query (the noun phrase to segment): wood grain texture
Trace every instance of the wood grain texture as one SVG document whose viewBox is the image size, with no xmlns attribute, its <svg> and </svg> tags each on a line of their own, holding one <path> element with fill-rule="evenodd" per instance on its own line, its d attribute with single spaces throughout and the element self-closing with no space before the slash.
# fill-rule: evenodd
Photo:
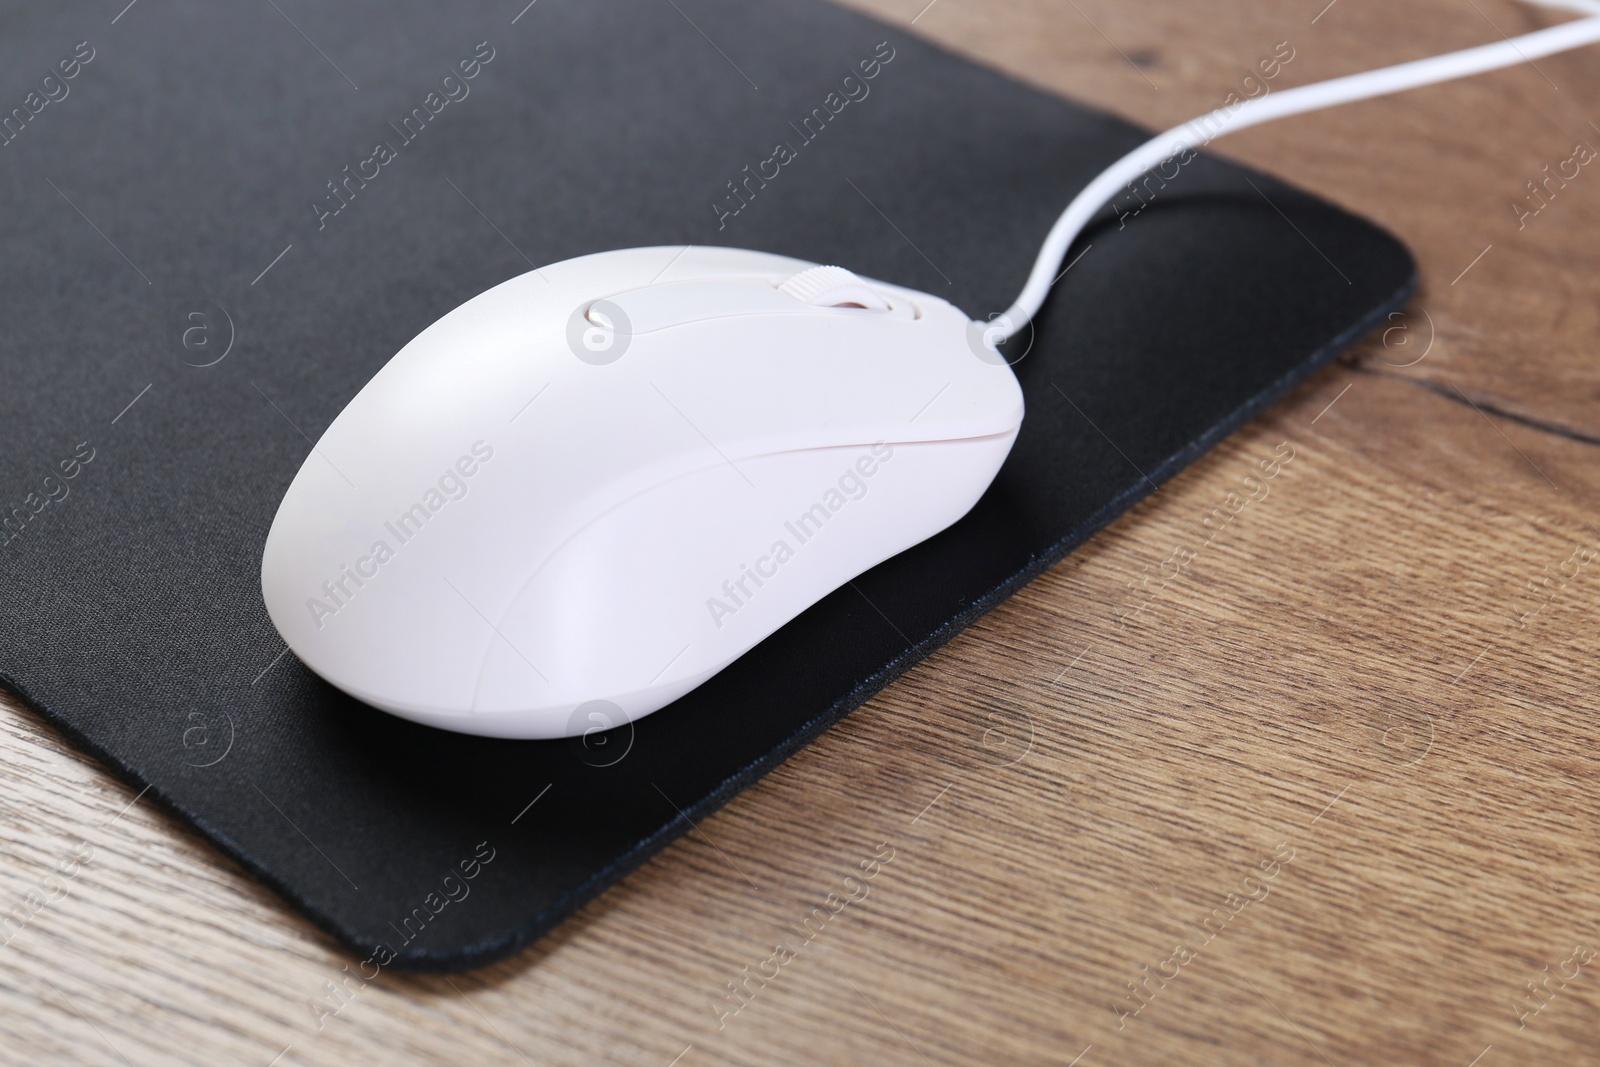
<svg viewBox="0 0 1600 1067">
<path fill-rule="evenodd" d="M 1600 173 L 1582 172 L 1520 229 L 1511 204 L 1580 140 L 1599 145 L 1600 71 L 1593 52 L 1237 134 L 1218 148 L 1381 221 L 1416 251 L 1424 286 L 1407 315 L 1260 419 L 518 959 L 455 979 L 384 973 L 323 1018 L 310 1006 L 356 962 L 197 838 L 110 779 L 13 701 L 0 707 L 0 911 L 35 902 L 0 953 L 0 1061 L 20 1063 L 668 1063 L 1435 1064 L 1600 1063 L 1600 966 L 1577 949 L 1600 944 L 1596 694 L 1600 371 L 1591 355 L 1600 305 Z M 1169 125 L 1215 106 L 1281 40 L 1296 49 L 1279 87 L 1490 40 L 1551 20 L 1504 1 L 1419 0 L 1315 2 L 945 0 L 852 0 L 855 5 L 1020 77 L 1149 125 Z M 732 1013 L 726 985 L 761 969 L 779 939 L 800 949 Z M 804 925 L 831 893 L 859 896 L 824 924 Z M 1220 524 L 1230 493 L 1256 496 Z"/>
</svg>

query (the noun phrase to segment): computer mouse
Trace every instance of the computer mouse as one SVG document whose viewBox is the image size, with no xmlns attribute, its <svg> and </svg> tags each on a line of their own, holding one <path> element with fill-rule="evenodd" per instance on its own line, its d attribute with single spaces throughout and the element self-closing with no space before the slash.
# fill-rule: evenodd
<svg viewBox="0 0 1600 1067">
<path fill-rule="evenodd" d="M 570 737 L 653 713 L 700 685 L 821 598 L 869 568 L 948 527 L 972 508 L 1008 456 L 1023 417 L 1023 394 L 1011 369 L 969 317 L 941 298 L 801 260 L 730 248 L 658 247 L 605 252 L 556 263 L 508 280 L 454 309 L 406 344 L 336 416 L 288 487 L 264 544 L 261 588 L 272 621 L 292 651 L 321 678 L 363 702 L 413 721 L 464 733 L 511 738 Z"/>
</svg>

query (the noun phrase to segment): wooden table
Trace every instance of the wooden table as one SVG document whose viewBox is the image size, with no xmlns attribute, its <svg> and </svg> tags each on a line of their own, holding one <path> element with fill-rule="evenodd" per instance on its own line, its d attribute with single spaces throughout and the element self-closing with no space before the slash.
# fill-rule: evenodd
<svg viewBox="0 0 1600 1067">
<path fill-rule="evenodd" d="M 1428 1064 L 1597 1063 L 1600 1003 L 1595 694 L 1600 565 L 1600 374 L 1592 354 L 1600 306 L 1600 173 L 1585 169 L 1530 218 L 1525 183 L 1600 140 L 1600 53 L 1594 51 L 1237 134 L 1219 148 L 1382 222 L 1416 251 L 1424 282 L 1413 308 L 1365 343 L 527 953 L 485 971 L 449 978 L 386 974 L 321 1019 L 311 1005 L 356 961 L 193 835 L 133 796 L 13 701 L 1 713 L 0 900 L 51 899 L 6 946 L 0 978 L 0 1058 L 13 1063 L 677 1063 Z M 1214 107 L 1283 41 L 1295 51 L 1279 87 L 1496 39 L 1555 19 L 1500 0 L 1334 0 L 1207 1 L 853 0 L 859 6 L 1036 84 L 1159 127 Z M 1294 458 L 1176 578 L 1160 571 L 1188 528 L 1285 442 Z M 804 921 L 832 892 L 855 897 L 824 925 Z"/>
</svg>

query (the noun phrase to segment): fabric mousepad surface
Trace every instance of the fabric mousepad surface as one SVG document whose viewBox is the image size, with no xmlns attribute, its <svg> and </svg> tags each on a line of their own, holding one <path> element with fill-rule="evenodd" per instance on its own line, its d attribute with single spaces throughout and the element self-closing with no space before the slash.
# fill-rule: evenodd
<svg viewBox="0 0 1600 1067">
<path fill-rule="evenodd" d="M 261 548 L 280 499 L 320 433 L 382 365 L 423 328 L 477 293 L 536 266 L 612 248 L 724 244 L 794 256 L 937 294 L 979 319 L 1010 304 L 1046 231 L 1073 192 L 1147 135 L 1128 124 L 1042 94 L 861 15 L 807 0 L 780 5 L 711 0 L 544 0 L 540 3 L 210 5 L 176 0 L 91 19 L 80 9 L 14 6 L 0 50 L 0 311 L 0 676 L 59 730 L 197 829 L 355 951 L 415 969 L 453 970 L 484 964 L 527 945 L 959 631 L 1398 308 L 1415 284 L 1411 257 L 1390 235 L 1325 203 L 1204 155 L 1175 162 L 1090 228 L 1016 366 L 1029 409 L 1013 453 L 984 500 L 959 524 L 833 593 L 700 689 L 650 717 L 584 742 L 486 740 L 416 726 L 348 699 L 287 654 L 262 605 Z"/>
</svg>

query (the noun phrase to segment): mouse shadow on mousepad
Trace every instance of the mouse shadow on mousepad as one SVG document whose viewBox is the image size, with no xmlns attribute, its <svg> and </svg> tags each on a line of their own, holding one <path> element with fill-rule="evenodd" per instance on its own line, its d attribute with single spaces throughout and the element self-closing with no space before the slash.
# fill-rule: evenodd
<svg viewBox="0 0 1600 1067">
<path fill-rule="evenodd" d="M 1049 227 L 1076 190 L 1149 135 L 1112 117 L 1048 96 L 866 17 L 810 0 L 777 6 L 719 0 L 547 2 L 517 13 L 488 3 L 356 4 L 298 12 L 328 61 L 281 25 L 279 14 L 178 0 L 86 26 L 73 10 L 29 10 L 0 43 L 0 70 L 42 70 L 77 55 L 70 94 L 43 107 L 0 150 L 0 505 L 0 676 L 57 729 L 242 864 L 361 958 L 402 969 L 449 971 L 484 965 L 529 945 L 1031 579 L 1400 307 L 1416 282 L 1411 257 L 1389 234 L 1322 201 L 1204 154 L 1107 208 L 1080 240 L 1038 322 L 1014 341 L 1028 412 L 1010 457 L 982 501 L 953 527 L 842 586 L 694 692 L 641 721 L 562 741 L 506 741 L 451 734 L 395 719 L 340 694 L 287 653 L 261 603 L 261 549 L 279 501 L 327 425 L 397 350 L 440 316 L 491 286 L 543 264 L 616 247 L 723 244 L 825 263 L 946 298 L 977 320 L 1011 304 Z"/>
</svg>

